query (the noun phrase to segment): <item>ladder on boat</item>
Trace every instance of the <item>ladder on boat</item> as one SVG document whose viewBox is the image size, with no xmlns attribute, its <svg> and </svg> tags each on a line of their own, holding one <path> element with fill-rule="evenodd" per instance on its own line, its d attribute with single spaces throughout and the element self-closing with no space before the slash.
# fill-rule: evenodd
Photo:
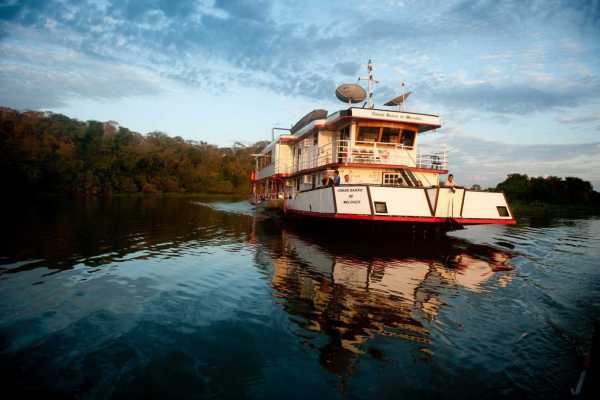
<svg viewBox="0 0 600 400">
<path fill-rule="evenodd" d="M 408 186 L 415 187 L 419 186 L 418 180 L 415 176 L 410 170 L 406 169 L 400 169 L 400 173 L 407 184 Z"/>
</svg>

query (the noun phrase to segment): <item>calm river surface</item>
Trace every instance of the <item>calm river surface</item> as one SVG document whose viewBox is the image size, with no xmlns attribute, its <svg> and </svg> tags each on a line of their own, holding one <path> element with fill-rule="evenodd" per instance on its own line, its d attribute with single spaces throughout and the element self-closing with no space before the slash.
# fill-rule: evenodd
<svg viewBox="0 0 600 400">
<path fill-rule="evenodd" d="M 46 201 L 35 206 L 3 206 L 0 251 L 0 374 L 5 394 L 9 389 L 75 398 L 319 398 L 385 399 L 390 398 L 566 398 L 580 371 L 580 354 L 591 342 L 592 320 L 600 315 L 600 219 L 562 220 L 540 223 L 523 220 L 516 226 L 476 227 L 454 233 L 438 243 L 418 243 L 395 237 L 386 238 L 302 230 L 279 221 L 257 218 L 246 203 L 212 202 L 186 198 L 117 198 L 110 201 Z"/>
</svg>

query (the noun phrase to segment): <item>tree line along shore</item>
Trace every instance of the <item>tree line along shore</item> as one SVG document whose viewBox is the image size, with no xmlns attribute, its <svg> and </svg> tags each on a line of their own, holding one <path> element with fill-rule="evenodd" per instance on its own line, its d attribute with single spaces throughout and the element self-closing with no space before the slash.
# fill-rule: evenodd
<svg viewBox="0 0 600 400">
<path fill-rule="evenodd" d="M 43 193 L 83 195 L 107 195 L 123 193 L 184 193 L 241 194 L 250 192 L 249 173 L 254 165 L 253 154 L 263 148 L 266 142 L 259 142 L 249 146 L 238 143 L 230 147 L 220 147 L 203 142 L 197 142 L 169 136 L 161 132 L 151 132 L 144 135 L 120 126 L 115 122 L 79 121 L 62 115 L 45 112 L 20 112 L 6 108 L 0 108 L 0 150 L 2 154 L 0 165 L 6 187 L 23 194 Z"/>
<path fill-rule="evenodd" d="M 170 136 L 162 132 L 151 132 L 144 135 L 120 126 L 117 122 L 81 121 L 59 114 L 35 111 L 20 112 L 9 108 L 0 107 L 0 169 L 4 185 L 15 193 L 30 195 L 39 193 L 96 196 L 100 195 L 170 193 L 186 194 L 195 193 L 227 195 L 244 195 L 251 191 L 249 176 L 254 166 L 253 154 L 258 152 L 268 143 L 263 141 L 251 145 L 235 144 L 229 147 L 220 147 L 203 142 L 198 142 Z M 594 191 L 591 183 L 576 177 L 531 177 L 516 173 L 510 175 L 493 190 L 502 190 L 514 205 L 515 213 L 566 210 L 600 211 L 600 193 Z"/>
</svg>

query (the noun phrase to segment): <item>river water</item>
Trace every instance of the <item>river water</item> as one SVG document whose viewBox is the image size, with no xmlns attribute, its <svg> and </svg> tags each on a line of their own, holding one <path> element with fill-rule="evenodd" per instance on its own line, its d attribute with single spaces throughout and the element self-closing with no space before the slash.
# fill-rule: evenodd
<svg viewBox="0 0 600 400">
<path fill-rule="evenodd" d="M 36 205 L 3 206 L 3 235 L 0 244 L 0 374 L 4 390 L 77 398 L 355 398 L 566 398 L 580 371 L 581 354 L 591 342 L 593 319 L 600 316 L 600 219 L 539 221 L 521 220 L 517 226 L 473 227 L 453 233 L 439 242 L 416 242 L 409 239 L 310 229 L 255 215 L 247 203 L 184 198 L 119 198 L 111 200 L 65 201 L 47 200 Z"/>
</svg>

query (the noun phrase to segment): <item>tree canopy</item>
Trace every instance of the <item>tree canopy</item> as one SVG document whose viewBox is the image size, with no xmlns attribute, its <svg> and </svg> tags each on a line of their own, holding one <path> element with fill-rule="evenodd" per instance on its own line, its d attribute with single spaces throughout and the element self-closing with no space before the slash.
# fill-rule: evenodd
<svg viewBox="0 0 600 400">
<path fill-rule="evenodd" d="M 529 177 L 523 174 L 514 173 L 507 176 L 505 180 L 497 185 L 496 189 L 504 192 L 511 201 L 538 202 L 558 204 L 591 205 L 591 204 L 600 205 L 600 193 L 594 191 L 591 183 L 576 177 L 570 177 L 562 178 L 554 176 L 542 177 Z"/>
<path fill-rule="evenodd" d="M 20 112 L 6 108 L 0 108 L 0 169 L 5 187 L 24 193 L 44 192 L 93 195 L 116 193 L 192 192 L 225 194 L 246 193 L 250 190 L 249 174 L 254 165 L 251 154 L 256 153 L 265 146 L 266 141 L 247 146 L 237 143 L 230 147 L 220 147 L 203 142 L 185 140 L 180 137 L 171 137 L 162 132 L 153 132 L 143 135 L 132 131 L 113 122 L 80 121 L 58 114 L 35 112 Z"/>
</svg>

